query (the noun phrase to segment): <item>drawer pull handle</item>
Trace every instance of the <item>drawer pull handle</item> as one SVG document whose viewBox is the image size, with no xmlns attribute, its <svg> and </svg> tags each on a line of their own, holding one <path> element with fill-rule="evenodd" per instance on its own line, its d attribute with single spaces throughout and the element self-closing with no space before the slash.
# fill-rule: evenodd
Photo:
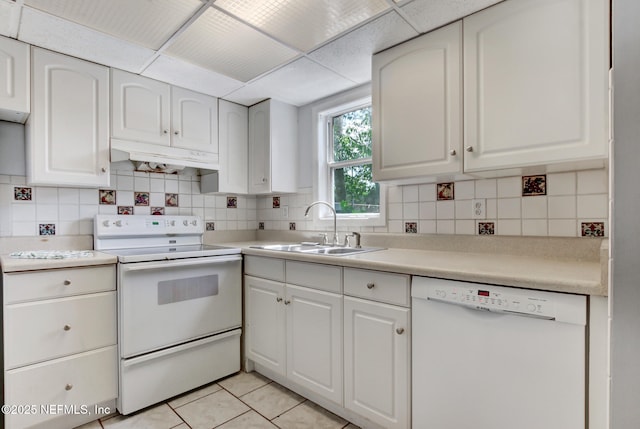
<svg viewBox="0 0 640 429">
<path fill-rule="evenodd" d="M 402 335 L 404 332 L 404 328 L 397 328 L 396 331 L 397 334 Z"/>
<path fill-rule="evenodd" d="M 66 384 L 65 389 L 66 391 L 70 391 L 73 387 L 73 385 L 71 384 Z"/>
<path fill-rule="evenodd" d="M 283 298 L 279 297 L 277 297 L 276 300 L 278 302 L 282 302 Z"/>
<path fill-rule="evenodd" d="M 288 305 L 292 302 L 289 300 L 285 300 L 284 303 L 286 305 Z"/>
<path fill-rule="evenodd" d="M 366 285 L 368 289 L 372 289 L 376 286 L 375 285 L 374 283 L 367 283 L 367 285 Z"/>
<path fill-rule="evenodd" d="M 67 286 L 71 284 L 71 281 L 67 280 L 64 280 L 63 284 Z"/>
<path fill-rule="evenodd" d="M 64 325 L 63 329 L 65 330 L 63 331 L 69 331 L 71 329 L 70 325 Z"/>
</svg>

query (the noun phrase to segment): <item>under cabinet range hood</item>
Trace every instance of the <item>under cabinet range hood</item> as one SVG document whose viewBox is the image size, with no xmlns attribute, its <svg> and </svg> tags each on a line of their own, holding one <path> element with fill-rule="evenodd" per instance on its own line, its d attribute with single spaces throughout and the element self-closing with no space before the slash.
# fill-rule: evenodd
<svg viewBox="0 0 640 429">
<path fill-rule="evenodd" d="M 205 170 L 219 170 L 219 158 L 218 154 L 189 149 L 145 143 L 140 142 L 111 139 L 111 162 L 127 161 L 128 160 L 134 162 L 138 167 L 140 163 L 146 163 L 151 170 L 173 172 L 189 167 Z"/>
</svg>

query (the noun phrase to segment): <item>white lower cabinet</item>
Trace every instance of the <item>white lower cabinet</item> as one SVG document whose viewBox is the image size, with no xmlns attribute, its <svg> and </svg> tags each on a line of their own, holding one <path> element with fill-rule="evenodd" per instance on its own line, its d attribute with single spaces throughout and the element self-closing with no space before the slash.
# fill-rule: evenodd
<svg viewBox="0 0 640 429">
<path fill-rule="evenodd" d="M 4 354 L 3 358 L 4 404 L 17 407 L 4 415 L 6 429 L 18 429 L 32 427 L 62 428 L 76 426 L 97 418 L 107 410 L 99 411 L 93 406 L 115 400 L 118 394 L 116 315 L 116 265 L 71 268 L 2 273 L 3 305 L 3 332 Z"/>
<path fill-rule="evenodd" d="M 409 383 L 410 353 L 410 338 L 408 330 L 410 315 L 410 309 L 344 296 L 344 407 L 388 428 L 408 428 L 410 411 Z"/>
<path fill-rule="evenodd" d="M 245 352 L 247 360 L 255 364 L 259 371 L 263 368 L 266 374 L 279 376 L 294 390 L 299 386 L 301 394 L 309 394 L 311 400 L 328 400 L 330 410 L 348 419 L 352 418 L 363 427 L 382 427 L 392 429 L 406 429 L 410 427 L 410 321 L 409 296 L 410 276 L 320 264 L 245 255 Z"/>
</svg>

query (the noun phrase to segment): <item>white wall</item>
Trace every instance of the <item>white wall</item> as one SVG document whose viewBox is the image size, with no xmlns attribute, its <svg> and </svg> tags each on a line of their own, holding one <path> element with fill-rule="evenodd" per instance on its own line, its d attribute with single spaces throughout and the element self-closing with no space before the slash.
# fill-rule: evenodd
<svg viewBox="0 0 640 429">
<path fill-rule="evenodd" d="M 612 429 L 637 429 L 640 425 L 640 269 L 638 265 L 640 258 L 640 145 L 640 4 L 637 0 L 613 0 L 613 42 L 614 118 L 613 122 L 614 138 L 612 165 L 613 200 L 611 250 L 612 255 L 610 300 L 611 322 L 611 396 L 610 421 Z"/>
</svg>

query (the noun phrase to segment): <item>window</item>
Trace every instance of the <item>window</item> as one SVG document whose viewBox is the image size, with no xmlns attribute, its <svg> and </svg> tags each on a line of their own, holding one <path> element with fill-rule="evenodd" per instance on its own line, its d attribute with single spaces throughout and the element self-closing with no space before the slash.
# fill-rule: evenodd
<svg viewBox="0 0 640 429">
<path fill-rule="evenodd" d="M 313 181 L 313 199 L 332 203 L 340 219 L 339 223 L 340 227 L 357 228 L 368 226 L 386 226 L 385 186 L 372 181 L 372 131 L 371 127 L 372 115 L 370 86 L 364 85 L 323 101 L 312 107 L 311 114 L 313 118 L 313 133 L 315 137 L 316 155 L 313 164 L 317 168 Z M 320 207 L 314 213 L 314 227 L 325 228 L 334 218 L 328 209 Z"/>
<path fill-rule="evenodd" d="M 372 180 L 371 139 L 371 106 L 368 105 L 334 115 L 327 116 L 328 155 L 327 159 L 330 187 L 335 210 L 340 214 L 378 214 L 380 210 L 380 186 Z"/>
</svg>

